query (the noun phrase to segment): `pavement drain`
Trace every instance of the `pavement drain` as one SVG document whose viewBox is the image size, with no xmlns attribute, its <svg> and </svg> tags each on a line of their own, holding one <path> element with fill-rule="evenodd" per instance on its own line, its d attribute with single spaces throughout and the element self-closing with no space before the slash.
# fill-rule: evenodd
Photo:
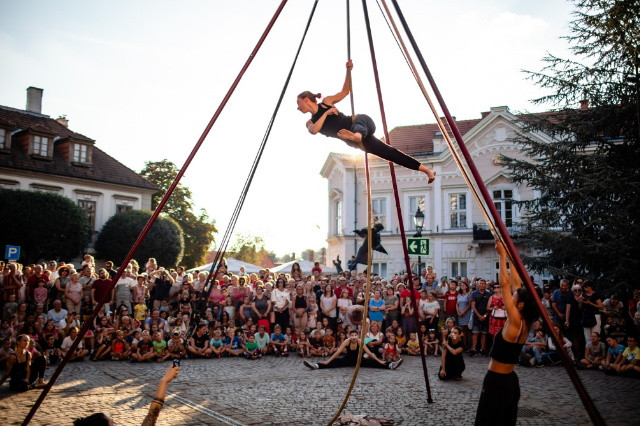
<svg viewBox="0 0 640 426">
<path fill-rule="evenodd" d="M 521 418 L 529 418 L 536 417 L 540 416 L 543 412 L 540 410 L 532 408 L 526 407 L 519 407 L 518 410 L 518 417 Z"/>
</svg>

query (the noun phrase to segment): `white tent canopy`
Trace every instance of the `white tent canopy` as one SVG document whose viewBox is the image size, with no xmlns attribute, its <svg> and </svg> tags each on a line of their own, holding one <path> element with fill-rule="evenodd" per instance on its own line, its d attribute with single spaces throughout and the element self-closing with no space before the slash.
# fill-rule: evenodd
<svg viewBox="0 0 640 426">
<path fill-rule="evenodd" d="M 240 267 L 243 266 L 245 267 L 245 273 L 258 273 L 263 268 L 259 266 L 238 260 L 231 258 L 226 258 L 227 266 L 228 271 L 237 274 L 240 272 Z M 187 272 L 193 273 L 195 271 L 210 271 L 213 264 L 214 263 L 210 263 L 205 265 L 190 269 Z"/>
<path fill-rule="evenodd" d="M 282 272 L 286 273 L 290 273 L 292 265 L 297 262 L 299 264 L 303 274 L 307 275 L 311 275 L 311 270 L 314 266 L 314 262 L 298 259 L 283 264 L 276 267 L 270 269 L 270 271 L 277 273 Z M 336 274 L 337 272 L 336 268 L 329 267 L 325 265 L 321 265 L 323 275 L 328 274 Z"/>
</svg>

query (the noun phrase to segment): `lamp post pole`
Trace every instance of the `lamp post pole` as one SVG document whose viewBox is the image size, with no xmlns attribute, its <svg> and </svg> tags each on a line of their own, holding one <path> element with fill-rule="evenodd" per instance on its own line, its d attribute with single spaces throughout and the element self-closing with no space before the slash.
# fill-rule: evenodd
<svg viewBox="0 0 640 426">
<path fill-rule="evenodd" d="M 413 219 L 416 231 L 415 238 L 421 238 L 422 236 L 421 234 L 424 227 L 424 223 L 425 219 L 424 213 L 418 207 Z M 421 277 L 421 255 L 418 255 L 418 265 L 417 269 L 416 276 Z"/>
</svg>

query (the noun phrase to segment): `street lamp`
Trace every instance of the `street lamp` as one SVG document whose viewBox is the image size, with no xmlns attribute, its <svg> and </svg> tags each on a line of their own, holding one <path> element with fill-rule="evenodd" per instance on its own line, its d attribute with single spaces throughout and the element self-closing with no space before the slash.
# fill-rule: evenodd
<svg viewBox="0 0 640 426">
<path fill-rule="evenodd" d="M 424 227 L 424 223 L 425 217 L 423 212 L 418 207 L 413 219 L 416 230 L 416 235 L 415 233 L 414 238 L 421 238 L 422 236 L 421 234 Z M 421 257 L 422 256 L 418 255 L 418 265 L 417 276 L 420 276 L 421 261 Z"/>
</svg>

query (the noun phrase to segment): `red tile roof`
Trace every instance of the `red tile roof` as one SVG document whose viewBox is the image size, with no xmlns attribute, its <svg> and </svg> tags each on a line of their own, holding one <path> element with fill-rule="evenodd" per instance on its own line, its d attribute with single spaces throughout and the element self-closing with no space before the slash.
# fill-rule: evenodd
<svg viewBox="0 0 640 426">
<path fill-rule="evenodd" d="M 391 130 L 390 137 L 392 146 L 402 151 L 410 154 L 425 153 L 429 153 L 433 152 L 435 132 L 440 130 L 435 122 L 432 124 L 424 124 L 418 125 L 397 127 Z M 463 136 L 479 123 L 483 119 L 474 119 L 470 120 L 456 121 L 456 125 Z M 448 124 L 443 120 L 446 127 L 449 131 L 452 138 L 453 134 L 449 128 Z"/>
<path fill-rule="evenodd" d="M 152 190 L 158 190 L 159 188 L 141 176 L 95 146 L 91 146 L 92 154 L 92 164 L 88 166 L 77 166 L 68 161 L 60 151 L 54 148 L 53 160 L 36 159 L 29 156 L 14 137 L 11 144 L 10 152 L 0 154 L 0 168 L 31 171 L 48 174 L 116 184 Z M 42 132 L 53 136 L 56 141 L 60 139 L 64 140 L 68 138 L 94 145 L 94 140 L 70 130 L 55 120 L 45 115 L 15 109 L 10 107 L 0 106 L 0 126 L 10 129 L 10 131 L 27 130 Z"/>
</svg>

